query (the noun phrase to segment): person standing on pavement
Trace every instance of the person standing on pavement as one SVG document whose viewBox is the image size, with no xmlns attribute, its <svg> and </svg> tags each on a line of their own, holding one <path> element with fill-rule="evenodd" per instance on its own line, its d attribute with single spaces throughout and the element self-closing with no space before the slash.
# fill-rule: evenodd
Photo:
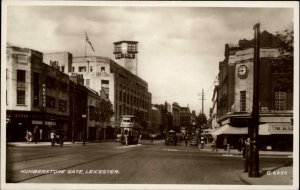
<svg viewBox="0 0 300 190">
<path fill-rule="evenodd" d="M 250 161 L 249 163 L 250 155 L 250 138 L 247 138 L 244 144 L 244 154 L 243 152 L 244 160 L 244 172 L 248 172 L 249 168 Z"/>
<path fill-rule="evenodd" d="M 38 125 L 37 127 L 36 125 L 33 132 L 33 136 L 35 144 L 37 144 L 38 139 L 39 135 Z"/>
<path fill-rule="evenodd" d="M 217 144 L 217 136 L 215 136 L 214 138 L 213 136 L 212 147 L 212 151 L 216 150 L 217 152 L 216 142 Z"/>
<path fill-rule="evenodd" d="M 188 135 L 186 135 L 185 138 L 185 144 L 187 148 L 188 142 Z"/>
<path fill-rule="evenodd" d="M 55 146 L 55 139 L 56 135 L 54 131 L 55 130 L 51 130 L 50 135 L 51 142 L 51 146 Z"/>
<path fill-rule="evenodd" d="M 223 140 L 223 146 L 225 152 L 227 149 L 227 137 L 225 136 Z"/>
</svg>

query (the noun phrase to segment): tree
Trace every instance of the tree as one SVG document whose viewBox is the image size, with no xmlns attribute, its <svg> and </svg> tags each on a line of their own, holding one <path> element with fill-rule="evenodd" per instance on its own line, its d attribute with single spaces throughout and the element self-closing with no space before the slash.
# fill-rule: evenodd
<svg viewBox="0 0 300 190">
<path fill-rule="evenodd" d="M 200 113 L 196 118 L 196 125 L 199 129 L 200 128 L 207 125 L 207 118 L 205 114 L 204 113 Z"/>
<path fill-rule="evenodd" d="M 98 121 L 102 122 L 102 128 L 104 127 L 104 123 L 107 122 L 109 122 L 111 118 L 114 114 L 113 109 L 113 107 L 110 101 L 105 99 L 100 99 L 100 100 L 96 106 L 95 113 L 95 120 Z M 104 141 L 105 139 L 105 128 L 104 130 Z"/>
<path fill-rule="evenodd" d="M 292 30 L 287 29 L 282 32 L 276 32 L 276 36 L 279 42 L 278 46 L 281 56 L 279 56 L 283 59 L 293 60 L 294 50 L 294 31 Z"/>
</svg>

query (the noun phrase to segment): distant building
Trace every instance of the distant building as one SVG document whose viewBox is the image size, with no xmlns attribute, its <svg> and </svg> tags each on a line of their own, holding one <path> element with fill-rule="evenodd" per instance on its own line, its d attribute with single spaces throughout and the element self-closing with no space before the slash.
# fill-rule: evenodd
<svg viewBox="0 0 300 190">
<path fill-rule="evenodd" d="M 292 149 L 293 128 L 290 121 L 293 117 L 293 61 L 283 61 L 278 58 L 280 54 L 278 48 L 277 40 L 273 35 L 263 30 L 261 34 L 260 64 L 259 99 L 260 104 L 259 109 L 260 122 L 259 131 L 261 141 L 261 148 L 288 149 Z M 217 89 L 217 108 L 218 122 L 221 126 L 220 128 L 225 127 L 220 135 L 231 135 L 231 144 L 235 143 L 239 137 L 247 135 L 251 117 L 252 109 L 253 87 L 253 58 L 254 56 L 253 41 L 241 40 L 237 46 L 225 45 L 225 60 L 219 63 L 219 85 Z M 217 130 L 214 134 L 218 134 Z"/>
<path fill-rule="evenodd" d="M 7 141 L 25 141 L 26 130 L 33 132 L 34 127 L 38 126 L 39 140 L 48 140 L 49 131 L 52 129 L 63 131 L 68 131 L 69 115 L 69 76 L 59 71 L 57 65 L 53 64 L 50 66 L 43 63 L 43 54 L 37 51 L 25 48 L 11 46 L 7 46 L 6 92 L 7 126 Z"/>
<path fill-rule="evenodd" d="M 47 54 L 45 60 L 47 64 L 54 63 L 52 62 L 58 63 L 59 68 L 66 68 L 66 64 L 68 67 L 66 70 L 70 71 L 69 75 L 79 74 L 83 76 L 84 82 L 84 86 L 95 91 L 97 93 L 102 97 L 110 100 L 113 106 L 114 115 L 110 122 L 105 124 L 103 127 L 106 132 L 106 136 L 113 138 L 116 130 L 115 129 L 120 126 L 120 118 L 124 115 L 134 115 L 138 117 L 145 129 L 149 125 L 151 125 L 150 121 L 151 101 L 151 93 L 148 92 L 148 83 L 136 75 L 137 73 L 137 55 L 138 51 L 137 42 L 133 41 L 122 41 L 118 42 L 115 42 L 115 48 L 114 52 L 117 63 L 109 58 L 97 56 L 71 56 L 67 53 L 53 53 Z M 72 57 L 71 69 L 70 70 L 69 57 Z"/>
<path fill-rule="evenodd" d="M 189 107 L 180 107 L 180 131 L 184 133 L 186 133 L 187 130 L 189 130 L 192 124 L 191 112 L 190 111 Z"/>
<path fill-rule="evenodd" d="M 161 134 L 161 130 L 163 123 L 163 113 L 157 108 L 156 107 L 152 107 L 151 112 L 151 127 L 150 129 L 152 133 L 155 133 L 159 135 Z"/>
<path fill-rule="evenodd" d="M 172 126 L 174 130 L 179 131 L 180 129 L 180 107 L 178 103 L 176 102 L 175 101 L 172 105 L 172 110 L 173 122 L 173 126 Z"/>
<path fill-rule="evenodd" d="M 156 104 L 153 106 L 159 110 L 160 110 L 161 116 L 161 123 L 162 121 L 160 128 L 160 135 L 165 135 L 167 132 L 168 131 L 172 129 L 173 123 L 173 119 L 171 111 L 172 111 L 171 106 L 168 102 L 163 103 L 165 104 L 160 104 L 158 105 Z"/>
<path fill-rule="evenodd" d="M 44 53 L 43 56 L 43 62 L 49 65 L 57 64 L 59 71 L 63 72 L 64 73 L 69 75 L 70 72 L 72 72 L 72 57 L 73 57 L 71 53 L 67 52 L 59 52 L 55 53 Z"/>
</svg>

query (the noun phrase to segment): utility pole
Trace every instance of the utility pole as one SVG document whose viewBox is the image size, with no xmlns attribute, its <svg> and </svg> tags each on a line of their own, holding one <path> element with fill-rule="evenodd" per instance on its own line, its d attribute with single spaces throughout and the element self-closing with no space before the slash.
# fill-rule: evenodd
<svg viewBox="0 0 300 190">
<path fill-rule="evenodd" d="M 202 104 L 202 108 L 201 112 L 203 115 L 204 111 L 204 100 L 207 100 L 205 99 L 204 98 L 204 91 L 202 87 L 202 92 L 200 95 L 198 92 L 198 96 L 201 96 L 201 99 L 198 100 L 201 100 Z"/>
<path fill-rule="evenodd" d="M 258 144 L 257 139 L 258 141 L 258 137 L 259 115 L 259 76 L 260 54 L 260 24 L 258 23 L 253 27 L 254 31 L 254 62 L 253 73 L 254 71 L 253 77 L 254 75 L 253 84 L 253 104 L 251 118 L 251 123 L 248 129 L 248 133 L 250 136 L 251 141 L 250 142 L 250 160 L 249 177 L 260 177 L 259 170 L 259 159 Z"/>
</svg>

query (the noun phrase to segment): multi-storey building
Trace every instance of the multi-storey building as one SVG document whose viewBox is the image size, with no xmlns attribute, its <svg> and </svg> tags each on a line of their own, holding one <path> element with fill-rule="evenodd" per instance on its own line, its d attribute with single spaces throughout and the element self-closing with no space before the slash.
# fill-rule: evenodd
<svg viewBox="0 0 300 190">
<path fill-rule="evenodd" d="M 280 54 L 275 36 L 265 31 L 261 35 L 261 41 L 259 73 L 260 80 L 259 83 L 259 120 L 260 122 L 259 131 L 261 147 L 284 148 L 292 148 L 293 129 L 291 124 L 291 120 L 293 116 L 293 62 L 279 59 Z M 247 135 L 251 117 L 252 110 L 253 86 L 253 62 L 254 54 L 253 41 L 241 40 L 238 45 L 233 46 L 225 45 L 225 60 L 219 64 L 219 85 L 217 89 L 217 95 L 218 121 L 221 126 L 220 130 L 215 131 L 215 134 L 231 135 L 232 142 L 242 135 Z"/>
<path fill-rule="evenodd" d="M 47 140 L 49 131 L 51 129 L 61 130 L 65 131 L 68 129 L 69 115 L 69 77 L 58 70 L 56 63 L 49 65 L 43 64 L 43 54 L 37 51 L 31 49 L 7 46 L 6 93 L 7 123 L 7 139 L 10 141 L 23 141 L 27 130 L 33 131 L 33 127 L 38 126 L 39 140 Z"/>
<path fill-rule="evenodd" d="M 173 125 L 173 129 L 177 131 L 181 130 L 180 129 L 180 107 L 178 103 L 176 102 L 175 101 L 172 105 L 172 109 Z"/>
<path fill-rule="evenodd" d="M 156 108 L 160 111 L 161 117 L 161 124 L 160 129 L 158 135 L 162 135 L 160 136 L 166 135 L 167 131 L 170 131 L 168 130 L 172 129 L 173 123 L 172 111 L 171 106 L 169 103 L 165 102 L 164 104 L 155 104 L 154 107 Z M 151 119 L 151 121 L 153 125 L 153 121 Z"/>
<path fill-rule="evenodd" d="M 154 133 L 158 134 L 159 135 L 161 134 L 161 130 L 163 123 L 163 115 L 161 111 L 162 110 L 160 110 L 154 106 L 153 108 L 152 106 L 151 113 L 151 132 Z"/>
<path fill-rule="evenodd" d="M 191 125 L 192 125 L 191 114 L 189 107 L 180 107 L 180 131 L 184 132 L 190 129 Z"/>
<path fill-rule="evenodd" d="M 88 88 L 83 85 L 83 79 L 82 75 L 75 74 L 73 73 L 70 77 L 69 93 L 70 99 L 69 97 L 70 103 L 70 121 L 69 126 L 68 135 L 72 141 L 82 141 L 84 137 L 87 140 L 91 141 L 99 139 L 102 133 L 100 126 L 101 126 L 101 123 L 97 117 L 97 106 L 101 100 L 101 97 L 94 91 Z"/>
<path fill-rule="evenodd" d="M 72 57 L 73 57 L 71 53 L 67 52 L 59 52 L 55 53 L 44 53 L 43 56 L 43 62 L 49 64 L 49 65 L 56 64 L 58 67 L 59 71 L 63 72 L 64 73 L 69 75 L 70 72 L 72 72 Z"/>
<path fill-rule="evenodd" d="M 151 108 L 151 95 L 148 91 L 148 86 L 147 82 L 135 75 L 130 72 L 126 69 L 116 63 L 112 60 L 108 58 L 102 57 L 73 57 L 73 72 L 83 75 L 85 86 L 86 86 L 105 96 L 110 100 L 113 106 L 114 112 L 114 116 L 112 119 L 111 123 L 106 125 L 111 134 L 115 131 L 111 128 L 119 127 L 120 117 L 127 114 L 138 116 L 144 122 L 146 126 L 149 121 L 149 115 Z"/>
</svg>

